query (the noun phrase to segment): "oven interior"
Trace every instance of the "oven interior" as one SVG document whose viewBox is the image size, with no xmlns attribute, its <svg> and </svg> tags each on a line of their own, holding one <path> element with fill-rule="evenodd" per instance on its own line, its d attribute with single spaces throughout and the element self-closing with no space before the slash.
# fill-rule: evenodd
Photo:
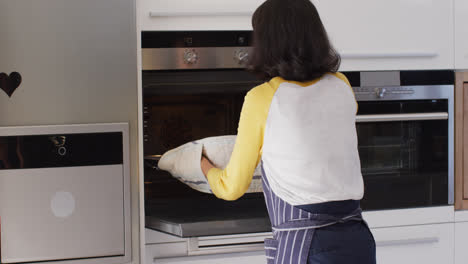
<svg viewBox="0 0 468 264">
<path fill-rule="evenodd" d="M 236 225 L 244 225 L 227 232 L 236 233 L 270 231 L 267 213 L 262 193 L 251 193 L 245 195 L 237 201 L 230 202 L 217 199 L 214 195 L 202 193 L 194 190 L 174 178 L 168 173 L 157 168 L 157 159 L 151 158 L 162 154 L 171 149 L 191 141 L 207 137 L 237 134 L 237 127 L 244 98 L 248 91 L 260 83 L 254 76 L 243 70 L 221 70 L 185 71 L 143 71 L 144 110 L 144 154 L 146 158 L 144 167 L 145 185 L 145 206 L 147 227 L 169 232 L 168 227 L 161 227 L 160 222 L 173 223 L 177 226 L 195 224 L 202 226 L 192 232 L 179 233 L 180 236 L 191 236 L 200 233 L 213 235 L 222 234 L 223 230 L 206 230 L 204 223 L 208 223 L 234 221 Z M 242 223 L 242 218 L 252 226 L 247 227 Z M 248 221 L 252 219 L 259 219 L 254 224 Z"/>
<path fill-rule="evenodd" d="M 435 206 L 448 204 L 448 144 L 449 140 L 448 125 L 448 120 L 417 120 L 411 121 L 357 123 L 358 146 L 361 162 L 361 168 L 365 184 L 365 195 L 361 203 L 363 209 L 367 210 Z M 402 114 L 440 112 L 448 112 L 448 100 L 411 100 L 403 101 L 360 102 L 358 115 L 374 114 Z"/>
</svg>

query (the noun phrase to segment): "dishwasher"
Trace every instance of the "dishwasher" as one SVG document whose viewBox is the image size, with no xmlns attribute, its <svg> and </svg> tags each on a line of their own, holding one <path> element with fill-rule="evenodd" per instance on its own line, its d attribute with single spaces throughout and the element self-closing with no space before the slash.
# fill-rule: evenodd
<svg viewBox="0 0 468 264">
<path fill-rule="evenodd" d="M 1 263 L 24 263 L 53 261 L 55 263 L 96 263 L 99 258 L 99 263 L 129 263 L 131 258 L 130 190 L 128 124 L 89 124 L 83 125 L 38 126 L 30 127 L 0 127 L 0 193 Z"/>
</svg>

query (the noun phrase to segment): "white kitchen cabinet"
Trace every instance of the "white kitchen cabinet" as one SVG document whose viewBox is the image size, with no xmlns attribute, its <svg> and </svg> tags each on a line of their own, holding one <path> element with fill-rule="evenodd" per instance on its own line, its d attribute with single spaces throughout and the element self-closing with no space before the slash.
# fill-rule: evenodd
<svg viewBox="0 0 468 264">
<path fill-rule="evenodd" d="M 341 70 L 370 70 L 437 69 L 448 69 L 453 68 L 453 1 L 439 0 L 426 1 L 420 0 L 396 0 L 392 1 L 384 0 L 318 0 L 315 1 L 322 19 L 333 43 L 342 56 L 342 65 Z M 459 0 L 459 2 L 466 2 L 466 0 Z"/>
<path fill-rule="evenodd" d="M 464 0 L 455 0 L 455 69 L 468 69 L 468 1 Z"/>
<path fill-rule="evenodd" d="M 125 193 L 125 199 L 132 202 L 129 209 L 125 202 L 114 205 L 118 198 L 109 203 L 106 199 L 116 198 L 125 189 L 116 185 L 119 178 L 107 179 L 102 173 L 92 174 L 85 171 L 80 174 L 82 184 L 90 184 L 91 188 L 75 184 L 68 190 L 55 188 L 49 201 L 58 197 L 58 207 L 74 204 L 76 210 L 71 217 L 88 217 L 95 220 L 83 221 L 63 218 L 45 221 L 38 217 L 30 218 L 27 214 L 35 214 L 48 205 L 37 198 L 26 205 L 21 216 L 10 229 L 5 222 L 6 218 L 2 215 L 2 238 L 8 229 L 13 236 L 15 241 L 1 240 L 2 247 L 23 248 L 13 253 L 11 259 L 28 253 L 29 263 L 54 258 L 56 264 L 63 262 L 58 259 L 72 259 L 65 263 L 94 264 L 139 262 L 139 229 L 138 154 L 138 111 L 137 70 L 135 12 L 135 0 L 84 0 L 74 1 L 52 0 L 0 0 L 0 73 L 20 72 L 23 81 L 10 97 L 0 89 L 0 127 L 109 123 L 129 123 L 129 164 L 130 184 L 130 198 Z M 59 171 L 48 168 L 43 178 L 33 177 L 27 169 L 20 170 L 41 184 L 34 185 L 32 181 L 27 184 L 35 186 L 29 191 L 31 195 L 47 195 L 47 191 L 61 182 L 70 184 L 71 173 L 59 178 Z M 102 247 L 110 247 L 116 244 L 124 246 L 126 251 L 109 251 L 106 258 L 95 258 L 101 255 L 93 244 L 98 244 Z M 26 182 L 16 186 L 7 186 L 1 183 L 0 193 L 6 188 L 27 194 Z M 85 199 L 106 198 L 87 203 L 76 196 L 76 187 L 89 192 Z M 35 228 L 38 224 L 49 224 L 58 234 L 43 235 L 45 228 Z M 123 234 L 113 231 L 115 223 L 123 221 L 128 228 Z M 31 239 L 14 231 L 21 230 L 30 230 Z M 125 207 L 125 214 L 131 210 L 131 219 L 125 218 L 119 205 Z M 43 210 L 44 217 L 56 218 L 51 211 Z M 54 247 L 54 242 L 63 247 L 68 246 L 69 250 Z M 90 245 L 86 239 L 91 240 L 97 236 L 101 236 Z M 87 177 L 91 177 L 100 184 L 87 181 Z M 77 126 L 67 133 L 77 133 Z M 103 145 L 95 145 L 98 149 L 107 148 Z M 7 252 L 2 252 L 2 258 L 7 258 Z M 85 254 L 81 253 L 84 249 L 90 250 Z M 80 247 L 79 242 L 88 244 Z M 74 155 L 71 161 L 78 161 Z M 92 203 L 94 207 L 86 206 Z M 80 236 L 84 239 L 74 239 Z"/>
<path fill-rule="evenodd" d="M 227 0 L 200 0 L 196 1 L 188 0 L 139 0 L 138 11 L 139 22 L 141 30 L 145 31 L 150 30 L 252 30 L 251 17 L 255 9 L 265 0 L 239 0 L 235 1 Z"/>
<path fill-rule="evenodd" d="M 264 251 L 257 251 L 253 252 L 242 253 L 228 254 L 224 254 L 201 256 L 178 258 L 155 259 L 150 262 L 147 261 L 147 264 L 240 264 L 238 263 L 247 264 L 265 264 L 266 262 Z"/>
<path fill-rule="evenodd" d="M 262 252 L 262 257 L 264 249 L 263 242 L 266 238 L 272 237 L 271 233 L 258 233 L 214 236 L 210 236 L 186 238 L 181 238 L 165 234 L 154 230 L 146 229 L 146 245 L 145 249 L 146 253 L 146 263 L 152 263 L 157 259 L 157 264 L 160 261 L 170 261 L 201 260 L 211 260 L 216 261 L 221 258 L 239 257 L 248 256 L 254 252 L 256 257 L 258 252 Z M 250 254 L 245 255 L 246 252 Z"/>
<path fill-rule="evenodd" d="M 460 210 L 455 212 L 455 264 L 466 264 L 468 261 L 468 252 L 467 248 L 468 242 L 468 210 Z"/>
<path fill-rule="evenodd" d="M 412 264 L 416 263 L 433 264 L 449 264 L 453 263 L 454 255 L 454 223 L 440 224 L 429 225 L 411 226 L 373 229 L 372 232 L 375 238 L 377 246 L 377 263 L 382 264 Z"/>
<path fill-rule="evenodd" d="M 466 264 L 468 261 L 468 251 L 466 247 L 467 247 L 468 243 L 468 222 L 462 222 L 458 223 L 455 223 L 455 264 Z"/>
<path fill-rule="evenodd" d="M 468 222 L 468 210 L 457 210 L 455 213 L 455 220 L 454 218 L 455 223 L 464 222 Z"/>
<path fill-rule="evenodd" d="M 453 206 L 375 211 L 366 211 L 363 215 L 371 228 L 377 242 L 377 256 L 379 264 L 434 263 L 453 264 L 454 252 L 454 222 L 468 221 L 468 211 L 459 211 L 455 213 Z M 261 243 L 265 237 L 272 236 L 268 233 L 220 236 L 193 238 L 180 238 L 152 230 L 146 228 L 146 264 L 185 263 L 220 263 L 224 264 L 235 263 L 264 263 L 265 259 Z M 468 243 L 468 241 L 460 246 L 462 247 Z M 468 233 L 468 232 L 459 231 L 463 234 Z M 464 238 L 457 237 L 457 241 Z"/>
<path fill-rule="evenodd" d="M 145 246 L 145 254 L 146 264 L 150 264 L 154 262 L 155 259 L 167 258 L 182 257 L 187 256 L 188 250 L 188 246 L 186 242 L 172 242 L 170 243 L 163 243 L 148 245 Z"/>
<path fill-rule="evenodd" d="M 436 0 L 429 1 L 415 0 L 411 1 L 403 0 L 388 1 L 384 0 L 313 0 L 318 9 L 322 19 L 333 43 L 343 57 L 341 71 L 435 69 L 450 69 L 454 67 L 454 1 Z M 138 13 L 141 30 L 251 30 L 251 15 L 264 0 L 240 0 L 236 1 L 218 0 L 200 0 L 195 3 L 189 0 L 140 0 Z M 468 63 L 468 36 L 466 27 L 468 3 L 464 0 L 456 0 L 458 5 L 457 10 L 458 31 L 465 32 L 462 37 L 466 42 L 458 40 L 460 49 L 464 48 L 465 52 L 457 61 L 458 66 L 462 65 L 460 61 L 464 58 L 465 68 Z"/>
<path fill-rule="evenodd" d="M 436 207 L 401 209 L 387 210 L 365 211 L 363 212 L 363 216 L 371 229 L 376 228 L 385 228 L 403 226 L 409 226 L 426 225 L 448 223 L 453 223 L 455 219 L 455 213 L 454 206 L 438 206 Z"/>
<path fill-rule="evenodd" d="M 463 235 L 455 236 L 455 228 L 454 223 L 440 224 L 379 228 L 371 229 L 377 243 L 377 263 L 382 264 L 412 264 L 416 263 L 433 264 L 453 264 L 454 257 L 454 246 L 456 245 L 458 250 L 456 256 L 459 261 L 454 264 L 460 264 L 465 263 L 468 258 L 468 253 L 464 248 L 468 242 L 467 236 L 463 234 L 468 233 L 468 223 L 457 223 L 456 232 Z M 164 249 L 159 245 L 147 245 L 146 248 L 147 253 L 146 264 L 204 264 L 265 263 L 266 259 L 262 250 L 258 250 L 250 252 L 225 254 L 213 254 L 209 255 L 166 258 L 156 258 L 152 257 L 150 252 Z M 182 246 L 175 242 L 166 244 L 168 251 L 173 246 Z"/>
<path fill-rule="evenodd" d="M 456 223 L 456 230 L 453 223 L 395 227 L 371 229 L 377 243 L 377 263 L 382 264 L 412 264 L 416 263 L 433 264 L 452 264 L 454 259 L 454 246 L 456 246 L 456 264 L 464 264 L 468 258 L 468 251 L 464 250 L 468 243 L 468 223 Z M 159 258 L 155 259 L 148 255 L 149 251 L 155 250 L 154 245 L 147 245 L 147 253 L 146 264 L 183 264 L 187 263 L 194 264 L 203 264 L 260 263 L 265 263 L 264 251 L 258 251 L 243 253 L 210 255 L 173 258 Z M 168 243 L 168 245 L 175 245 L 178 243 Z"/>
</svg>

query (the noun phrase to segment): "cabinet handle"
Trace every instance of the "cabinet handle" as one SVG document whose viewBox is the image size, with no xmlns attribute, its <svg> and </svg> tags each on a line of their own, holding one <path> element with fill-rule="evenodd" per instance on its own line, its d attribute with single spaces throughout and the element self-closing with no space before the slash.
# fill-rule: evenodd
<svg viewBox="0 0 468 264">
<path fill-rule="evenodd" d="M 153 11 L 149 13 L 149 16 L 153 18 L 162 17 L 191 17 L 212 16 L 250 16 L 254 13 L 250 11 L 241 11 L 237 12 L 231 11 L 214 11 L 210 12 L 206 11 L 177 11 L 171 12 Z"/>
<path fill-rule="evenodd" d="M 367 59 L 390 58 L 430 58 L 437 57 L 439 53 L 435 52 L 384 52 L 380 53 L 376 52 L 377 53 L 363 52 L 342 52 L 341 57 L 345 59 Z"/>
<path fill-rule="evenodd" d="M 397 240 L 377 241 L 375 245 L 379 247 L 396 246 L 412 245 L 417 244 L 427 244 L 438 243 L 440 238 L 436 237 L 430 237 L 428 238 L 406 239 L 402 240 Z"/>
<path fill-rule="evenodd" d="M 444 112 L 439 112 L 435 113 L 425 113 L 403 114 L 393 114 L 371 115 L 356 115 L 356 122 L 360 123 L 369 122 L 387 122 L 408 121 L 412 121 L 435 120 L 448 120 L 448 113 Z"/>
</svg>

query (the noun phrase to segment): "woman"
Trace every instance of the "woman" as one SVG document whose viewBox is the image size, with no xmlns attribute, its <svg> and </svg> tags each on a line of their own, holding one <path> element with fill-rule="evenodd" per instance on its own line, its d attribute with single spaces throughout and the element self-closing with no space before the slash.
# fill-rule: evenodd
<svg viewBox="0 0 468 264">
<path fill-rule="evenodd" d="M 317 11 L 310 0 L 267 0 L 254 13 L 252 21 L 254 32 L 254 49 L 249 68 L 266 81 L 249 92 L 245 98 L 239 123 L 237 140 L 229 163 L 224 170 L 215 168 L 204 156 L 201 161 L 202 169 L 215 195 L 226 200 L 235 200 L 242 196 L 248 188 L 255 168 L 261 162 L 263 173 L 263 188 L 274 237 L 265 241 L 267 263 L 357 263 L 362 264 L 375 263 L 375 244 L 372 234 L 362 218 L 359 203 L 364 191 L 357 145 L 355 121 L 357 106 L 352 89 L 345 76 L 337 72 L 341 59 L 331 45 Z"/>
</svg>

